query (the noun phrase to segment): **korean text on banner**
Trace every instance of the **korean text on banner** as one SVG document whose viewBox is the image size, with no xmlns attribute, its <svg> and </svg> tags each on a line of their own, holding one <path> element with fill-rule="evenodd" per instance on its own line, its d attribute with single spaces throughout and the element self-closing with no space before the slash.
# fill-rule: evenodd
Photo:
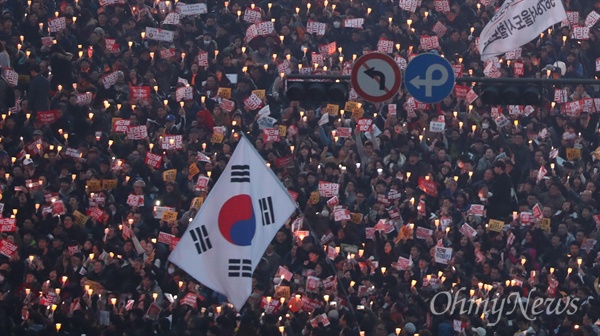
<svg viewBox="0 0 600 336">
<path fill-rule="evenodd" d="M 480 41 L 478 49 L 482 60 L 507 52 L 524 45 L 536 37 L 550 26 L 566 19 L 567 15 L 563 6 L 562 1 L 557 0 L 537 1 L 509 0 L 504 3 L 485 27 L 480 36 Z M 529 13 L 536 13 L 535 17 Z"/>
</svg>

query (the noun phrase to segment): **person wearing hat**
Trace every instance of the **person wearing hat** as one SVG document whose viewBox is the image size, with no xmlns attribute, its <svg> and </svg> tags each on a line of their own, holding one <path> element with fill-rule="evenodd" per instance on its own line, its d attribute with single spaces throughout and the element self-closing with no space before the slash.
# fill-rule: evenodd
<svg viewBox="0 0 600 336">
<path fill-rule="evenodd" d="M 185 128 L 186 122 L 185 112 L 183 109 L 179 109 L 179 110 L 184 113 L 180 113 L 180 122 L 176 124 L 175 123 L 176 119 L 175 115 L 171 114 L 167 115 L 165 119 L 165 134 L 182 134 L 182 133 Z"/>
<path fill-rule="evenodd" d="M 28 179 L 36 179 L 40 176 L 39 175 L 33 160 L 30 158 L 26 158 L 23 162 L 23 170 L 24 176 Z"/>
<path fill-rule="evenodd" d="M 414 335 L 417 331 L 417 329 L 414 323 L 410 322 L 407 322 L 402 329 L 403 336 L 404 335 L 410 335 L 410 336 Z"/>
<path fill-rule="evenodd" d="M 42 130 L 38 129 L 37 129 L 32 132 L 33 137 L 33 140 L 34 142 L 40 140 L 41 140 L 44 135 Z"/>
</svg>

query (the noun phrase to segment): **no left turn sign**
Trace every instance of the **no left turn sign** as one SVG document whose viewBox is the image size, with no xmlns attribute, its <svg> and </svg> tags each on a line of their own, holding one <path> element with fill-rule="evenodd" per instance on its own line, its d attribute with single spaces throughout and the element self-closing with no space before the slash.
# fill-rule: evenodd
<svg viewBox="0 0 600 336">
<path fill-rule="evenodd" d="M 360 97 L 370 102 L 378 103 L 391 99 L 399 90 L 401 83 L 401 73 L 399 67 L 392 58 L 382 53 L 374 52 L 363 55 L 357 59 L 354 64 L 351 72 L 351 83 L 353 88 Z"/>
</svg>

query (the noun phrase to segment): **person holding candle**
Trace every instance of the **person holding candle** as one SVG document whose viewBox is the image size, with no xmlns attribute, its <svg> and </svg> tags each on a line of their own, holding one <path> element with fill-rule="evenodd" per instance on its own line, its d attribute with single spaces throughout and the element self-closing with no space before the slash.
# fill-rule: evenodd
<svg viewBox="0 0 600 336">
<path fill-rule="evenodd" d="M 163 292 L 155 278 L 152 274 L 148 273 L 143 276 L 143 277 L 139 285 L 136 289 L 136 294 L 138 297 L 143 295 L 146 300 L 153 300 L 153 294 L 153 293 L 157 293 L 156 298 L 154 301 L 160 306 L 165 299 L 164 298 Z"/>
</svg>

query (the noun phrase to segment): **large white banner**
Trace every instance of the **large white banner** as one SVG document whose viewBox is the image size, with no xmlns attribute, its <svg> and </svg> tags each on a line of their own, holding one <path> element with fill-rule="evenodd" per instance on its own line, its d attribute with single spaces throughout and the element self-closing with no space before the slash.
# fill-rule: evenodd
<svg viewBox="0 0 600 336">
<path fill-rule="evenodd" d="M 206 286 L 225 295 L 239 312 L 252 291 L 252 274 L 274 236 L 297 207 L 288 192 L 245 137 L 242 137 L 228 164 L 196 216 L 168 259 Z"/>
<path fill-rule="evenodd" d="M 480 35 L 479 50 L 482 60 L 510 51 L 516 48 L 520 47 L 534 39 L 550 26 L 566 19 L 567 16 L 561 0 L 507 0 L 485 27 Z"/>
</svg>

